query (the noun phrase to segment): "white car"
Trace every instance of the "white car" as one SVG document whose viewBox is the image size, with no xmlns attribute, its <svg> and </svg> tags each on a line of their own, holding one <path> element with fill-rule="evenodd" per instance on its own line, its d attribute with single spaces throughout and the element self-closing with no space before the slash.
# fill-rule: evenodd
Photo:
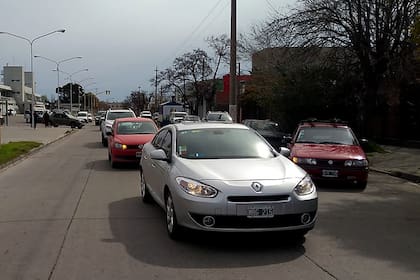
<svg viewBox="0 0 420 280">
<path fill-rule="evenodd" d="M 88 122 L 93 122 L 93 117 L 91 113 L 88 113 L 87 120 L 88 118 Z"/>
<path fill-rule="evenodd" d="M 77 120 L 78 118 L 81 122 L 85 123 L 88 123 L 88 112 L 86 111 L 79 111 L 77 115 Z"/>
<path fill-rule="evenodd" d="M 288 159 L 290 151 L 284 147 L 278 152 L 261 136 L 253 130 L 241 124 L 230 124 L 219 122 L 172 123 L 160 129 L 151 142 L 146 143 L 143 147 L 140 165 L 140 193 L 144 202 L 154 200 L 166 213 L 167 232 L 171 238 L 184 236 L 182 229 L 187 228 L 205 231 L 236 232 L 285 231 L 293 234 L 299 239 L 315 226 L 317 215 L 317 205 L 318 201 L 316 188 L 310 177 L 305 171 Z"/>
<path fill-rule="evenodd" d="M 140 117 L 147 118 L 152 118 L 152 113 L 149 111 L 143 111 L 140 113 Z"/>
<path fill-rule="evenodd" d="M 135 113 L 130 109 L 111 109 L 106 112 L 104 119 L 101 123 L 101 140 L 104 147 L 106 147 L 108 143 L 107 138 L 108 140 L 108 136 L 107 133 L 110 133 L 112 130 L 112 126 L 114 122 L 114 120 L 119 118 L 136 117 Z"/>
</svg>

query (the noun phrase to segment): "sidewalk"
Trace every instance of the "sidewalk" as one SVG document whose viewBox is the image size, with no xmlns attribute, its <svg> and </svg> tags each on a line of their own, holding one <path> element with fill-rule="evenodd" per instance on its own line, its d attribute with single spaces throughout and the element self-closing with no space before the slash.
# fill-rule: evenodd
<svg viewBox="0 0 420 280">
<path fill-rule="evenodd" d="M 382 146 L 387 153 L 371 153 L 367 154 L 370 165 L 370 170 L 387 174 L 393 176 L 399 177 L 416 183 L 420 183 L 420 149 L 400 147 L 394 146 Z"/>
<path fill-rule="evenodd" d="M 63 126 L 57 127 L 45 127 L 45 125 L 41 123 L 37 123 L 36 129 L 32 128 L 29 123 L 25 123 L 23 115 L 19 114 L 15 116 L 9 116 L 8 125 L 5 124 L 1 126 L 0 131 L 1 135 L 0 136 L 1 144 L 5 144 L 10 142 L 25 141 L 32 141 L 41 143 L 45 145 L 49 143 L 53 142 L 68 134 L 72 132 L 72 128 Z"/>
</svg>

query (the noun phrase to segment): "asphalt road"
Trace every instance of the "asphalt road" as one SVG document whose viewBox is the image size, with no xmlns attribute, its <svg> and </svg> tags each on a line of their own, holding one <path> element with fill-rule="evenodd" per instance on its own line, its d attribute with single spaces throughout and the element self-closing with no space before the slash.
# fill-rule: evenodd
<svg viewBox="0 0 420 280">
<path fill-rule="evenodd" d="M 107 160 L 107 150 L 101 146 L 99 127 L 87 126 L 81 130 L 45 148 L 14 166 L 0 172 L 0 279 L 90 279 L 313 279 L 420 279 L 420 186 L 385 175 L 372 173 L 366 190 L 362 192 L 333 189 L 319 189 L 319 218 L 315 229 L 308 234 L 303 244 L 292 242 L 277 234 L 191 234 L 182 241 L 174 242 L 167 237 L 164 221 L 164 212 L 156 205 L 144 205 L 138 197 L 138 172 L 134 166 L 112 170 Z"/>
</svg>

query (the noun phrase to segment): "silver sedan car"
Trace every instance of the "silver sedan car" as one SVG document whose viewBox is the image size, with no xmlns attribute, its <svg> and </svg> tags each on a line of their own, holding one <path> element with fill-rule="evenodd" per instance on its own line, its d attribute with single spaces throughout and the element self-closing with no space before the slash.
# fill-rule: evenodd
<svg viewBox="0 0 420 280">
<path fill-rule="evenodd" d="M 314 227 L 317 215 L 317 192 L 314 184 L 306 172 L 285 157 L 290 151 L 284 147 L 278 152 L 258 133 L 241 124 L 211 123 L 176 123 L 161 128 L 152 141 L 144 145 L 140 165 L 140 193 L 144 202 L 155 200 L 166 212 L 167 231 L 171 238 L 176 238 L 184 228 L 208 231 L 241 232 L 274 231 L 292 231 L 298 236 L 302 236 Z"/>
</svg>

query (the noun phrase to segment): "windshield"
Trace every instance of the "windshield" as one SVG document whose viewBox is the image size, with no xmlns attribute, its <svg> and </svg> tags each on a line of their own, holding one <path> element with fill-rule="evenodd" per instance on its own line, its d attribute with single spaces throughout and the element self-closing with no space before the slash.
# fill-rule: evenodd
<svg viewBox="0 0 420 280">
<path fill-rule="evenodd" d="M 296 143 L 305 143 L 328 144 L 356 145 L 357 141 L 353 134 L 349 128 L 329 127 L 305 127 L 300 129 L 297 136 Z"/>
<path fill-rule="evenodd" d="M 156 127 L 150 122 L 119 122 L 118 125 L 117 130 L 117 134 L 127 135 L 130 134 L 155 134 L 157 131 Z"/>
<path fill-rule="evenodd" d="M 77 116 L 82 117 L 88 116 L 87 115 L 87 113 L 85 113 L 79 112 Z"/>
<path fill-rule="evenodd" d="M 191 159 L 215 159 L 238 158 L 270 158 L 275 156 L 270 147 L 254 132 L 246 129 L 228 128 L 208 128 L 204 129 L 199 129 L 187 130 L 178 132 L 176 141 L 177 153 L 180 157 Z"/>
<path fill-rule="evenodd" d="M 125 112 L 109 112 L 107 116 L 107 119 L 110 120 L 114 120 L 118 118 L 135 117 L 134 113 L 129 111 Z"/>
</svg>

